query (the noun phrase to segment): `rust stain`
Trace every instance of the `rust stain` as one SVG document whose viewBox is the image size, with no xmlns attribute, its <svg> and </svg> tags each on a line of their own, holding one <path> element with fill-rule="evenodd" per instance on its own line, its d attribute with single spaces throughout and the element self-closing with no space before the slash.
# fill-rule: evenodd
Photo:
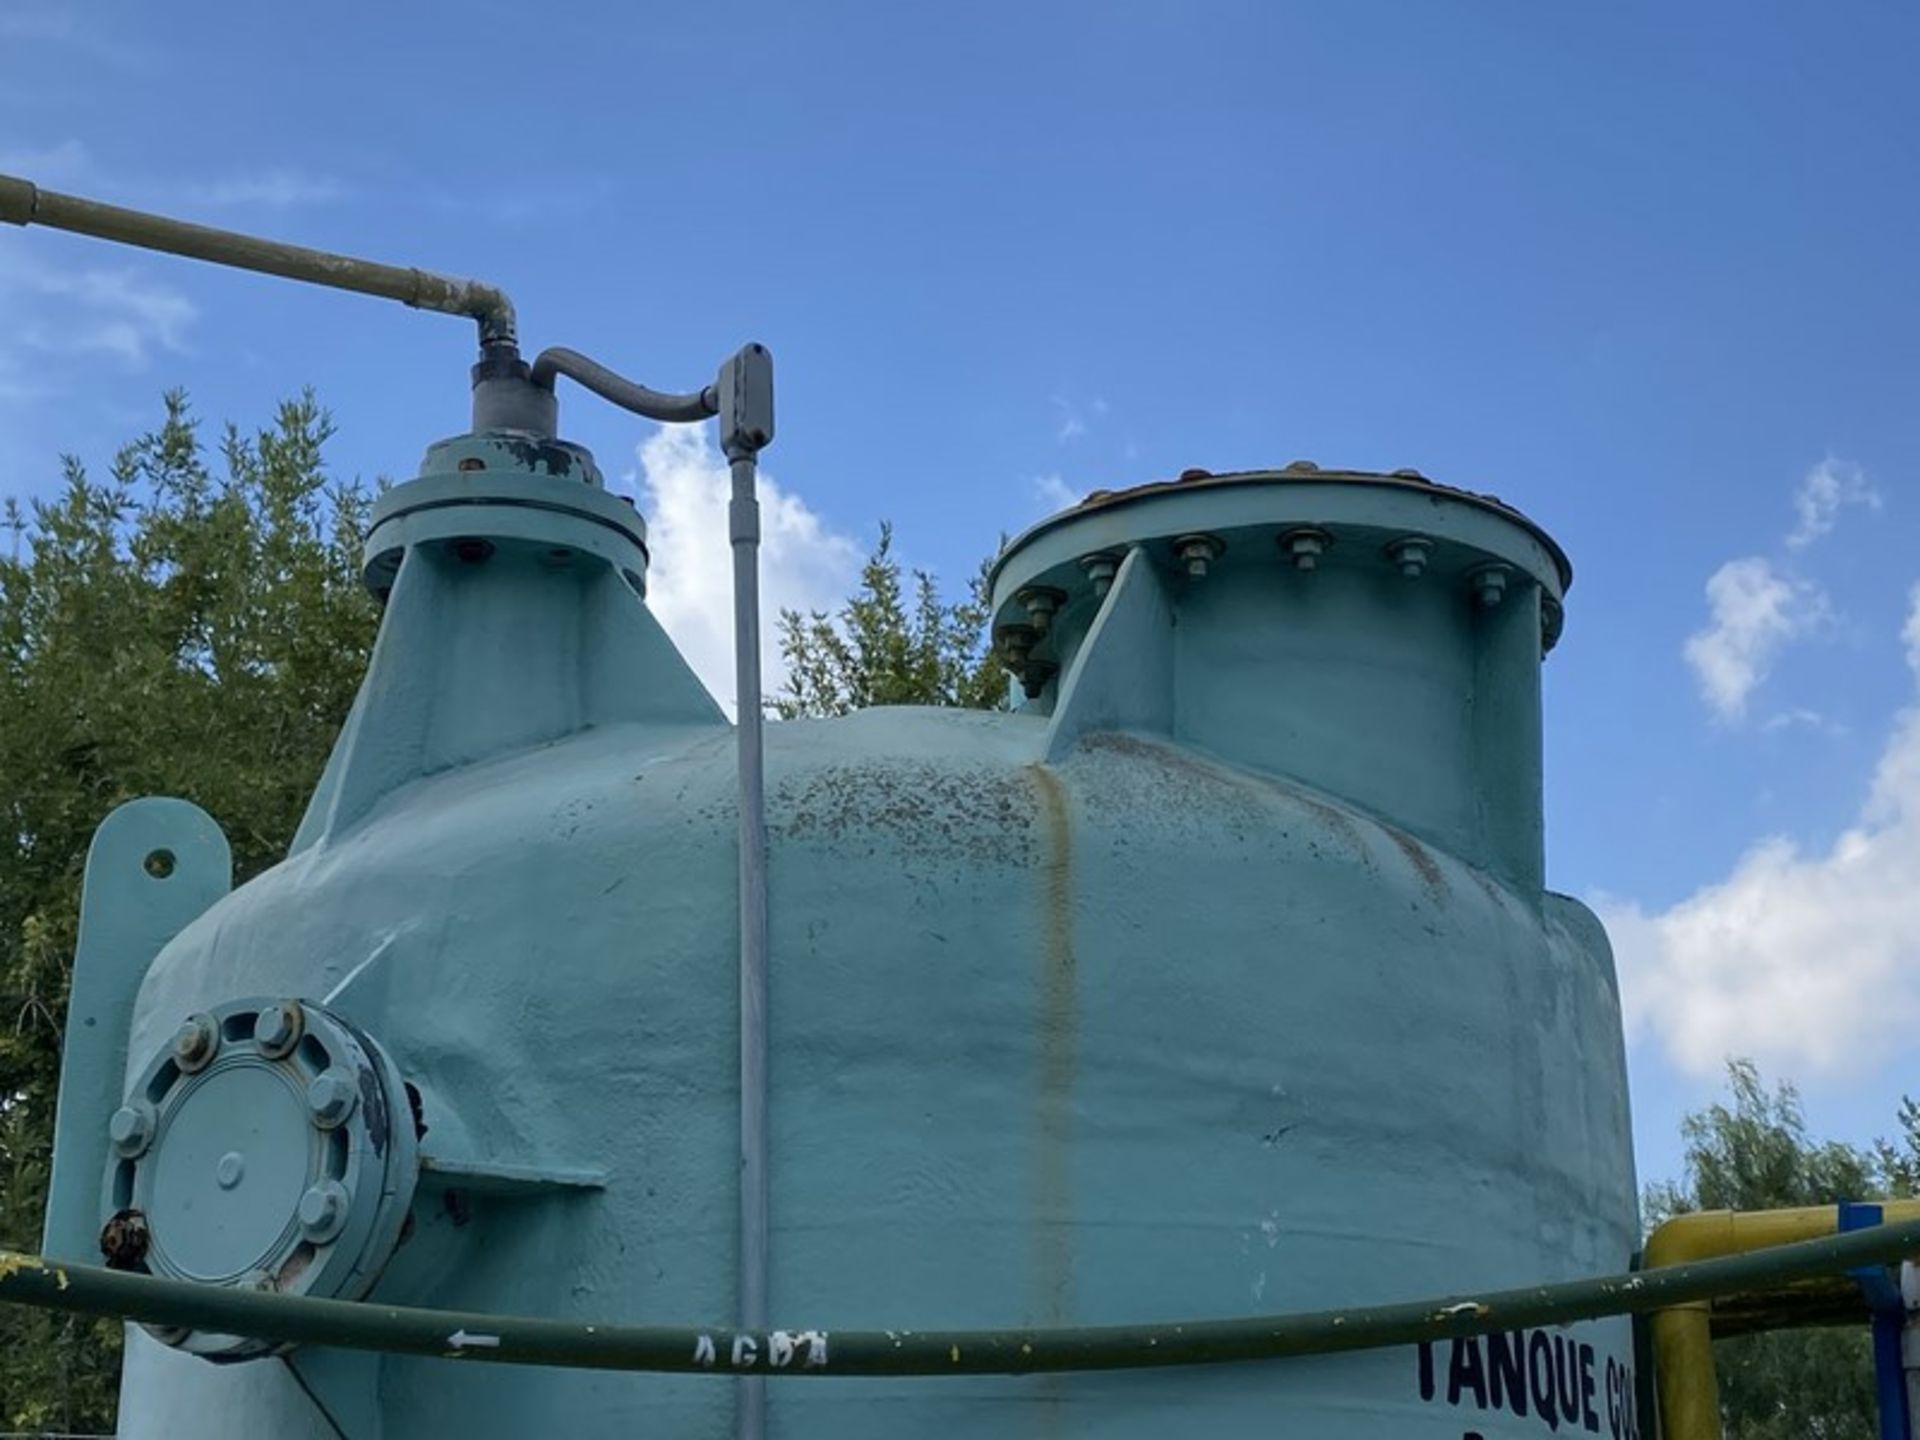
<svg viewBox="0 0 1920 1440">
<path fill-rule="evenodd" d="M 1382 824 L 1384 829 L 1422 878 L 1435 900 L 1441 899 L 1447 892 L 1445 877 L 1433 857 L 1417 839 L 1396 827 Z"/>
<path fill-rule="evenodd" d="M 1072 1216 L 1071 1123 L 1077 1063 L 1078 1014 L 1074 922 L 1073 848 L 1066 793 L 1057 773 L 1041 764 L 1029 767 L 1039 804 L 1044 840 L 1040 866 L 1041 940 L 1040 1008 L 1038 1018 L 1038 1150 L 1036 1162 L 1037 1279 L 1045 1324 L 1064 1324 L 1072 1315 Z"/>
</svg>

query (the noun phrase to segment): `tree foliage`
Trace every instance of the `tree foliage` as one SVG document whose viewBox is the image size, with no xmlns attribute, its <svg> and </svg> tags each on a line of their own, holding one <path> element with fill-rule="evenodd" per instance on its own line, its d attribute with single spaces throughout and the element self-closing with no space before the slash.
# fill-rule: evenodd
<svg viewBox="0 0 1920 1440">
<path fill-rule="evenodd" d="M 359 484 L 331 481 L 322 457 L 332 424 L 310 395 L 282 405 L 272 425 L 250 436 L 229 427 L 218 445 L 218 474 L 183 395 L 168 394 L 160 428 L 120 450 L 103 481 L 69 457 L 56 495 L 26 507 L 8 501 L 0 544 L 0 803 L 9 811 L 0 847 L 0 1245 L 37 1250 L 48 1175 L 60 1046 L 86 848 L 95 826 L 120 802 L 145 794 L 176 794 L 203 806 L 225 827 L 240 881 L 282 857 L 365 668 L 377 614 L 358 583 L 358 548 L 369 496 Z M 0 1309 L 0 1429 L 71 1431 L 111 1428 L 120 1327 L 10 1307 Z"/>
<path fill-rule="evenodd" d="M 1810 1137 L 1796 1087 L 1784 1082 L 1769 1090 L 1751 1061 L 1733 1060 L 1728 1066 L 1729 1096 L 1684 1119 L 1685 1173 L 1682 1180 L 1649 1186 L 1644 1202 L 1649 1227 L 1672 1215 L 1700 1209 L 1761 1209 L 1819 1205 L 1915 1192 L 1914 1179 L 1920 1171 L 1920 1110 L 1908 1099 L 1901 1106 L 1902 1139 L 1898 1144 L 1881 1140 L 1870 1151 Z M 1864 1325 L 1833 1329 L 1801 1329 L 1732 1338 L 1715 1344 L 1723 1418 L 1728 1440 L 1871 1440 L 1877 1432 L 1871 1345 Z"/>
<path fill-rule="evenodd" d="M 842 715 L 858 709 L 882 705 L 929 705 L 997 709 L 1006 695 L 1006 676 L 993 656 L 987 632 L 990 610 L 987 581 L 990 559 L 973 575 L 963 600 L 944 602 L 933 575 L 916 569 L 907 577 L 892 550 L 892 525 L 883 522 L 878 543 L 863 567 L 859 588 L 836 615 L 782 611 L 779 621 L 780 647 L 789 667 L 786 683 L 772 704 L 780 718 Z"/>
</svg>

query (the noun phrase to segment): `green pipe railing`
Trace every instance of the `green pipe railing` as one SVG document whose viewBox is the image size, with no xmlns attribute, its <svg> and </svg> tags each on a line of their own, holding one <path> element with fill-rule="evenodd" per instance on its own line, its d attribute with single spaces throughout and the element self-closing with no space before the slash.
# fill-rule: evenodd
<svg viewBox="0 0 1920 1440">
<path fill-rule="evenodd" d="M 1893 1263 L 1920 1253 L 1920 1219 L 1709 1260 L 1541 1286 L 1388 1305 L 1237 1319 L 1049 1329 L 764 1331 L 593 1323 L 313 1299 L 190 1284 L 0 1251 L 0 1302 L 297 1343 L 528 1365 L 682 1373 L 866 1376 L 974 1375 L 1123 1369 L 1265 1360 L 1387 1347 L 1665 1309 Z"/>
</svg>

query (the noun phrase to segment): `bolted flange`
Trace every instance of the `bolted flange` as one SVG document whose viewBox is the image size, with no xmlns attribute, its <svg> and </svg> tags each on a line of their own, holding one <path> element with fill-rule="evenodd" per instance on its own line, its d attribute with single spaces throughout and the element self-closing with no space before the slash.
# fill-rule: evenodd
<svg viewBox="0 0 1920 1440">
<path fill-rule="evenodd" d="M 256 1017 L 253 1038 L 260 1051 L 270 1058 L 278 1059 L 290 1054 L 298 1043 L 304 1030 L 304 1014 L 298 1001 L 284 1000 L 261 1008 Z"/>
<path fill-rule="evenodd" d="M 1429 539 L 1419 536 L 1408 536 L 1395 541 L 1386 547 L 1386 554 L 1404 576 L 1410 579 L 1418 579 L 1424 572 L 1431 557 L 1432 543 Z"/>
<path fill-rule="evenodd" d="M 1333 536 L 1327 531 L 1317 527 L 1299 527 L 1285 532 L 1277 538 L 1282 550 L 1297 570 L 1308 572 L 1316 569 L 1320 559 L 1333 542 Z"/>
<path fill-rule="evenodd" d="M 1181 536 L 1173 542 L 1173 552 L 1191 578 L 1202 579 L 1207 576 L 1210 564 L 1226 549 L 1224 542 L 1214 536 L 1202 534 Z"/>
<path fill-rule="evenodd" d="M 358 1097 L 358 1090 L 352 1077 L 337 1067 L 322 1072 L 308 1085 L 306 1093 L 307 1104 L 315 1125 L 322 1129 L 333 1129 L 346 1120 L 352 1112 Z"/>
<path fill-rule="evenodd" d="M 212 1061 L 218 1051 L 221 1037 L 219 1027 L 209 1016 L 197 1013 L 188 1017 L 173 1037 L 170 1048 L 173 1060 L 181 1071 L 190 1074 L 199 1071 Z"/>
<path fill-rule="evenodd" d="M 156 1113 L 152 1105 L 143 1099 L 133 1099 L 116 1110 L 109 1122 L 109 1138 L 114 1151 L 123 1158 L 132 1159 L 144 1154 L 151 1144 L 155 1130 Z"/>
<path fill-rule="evenodd" d="M 419 1170 L 418 1139 L 405 1083 L 392 1061 L 370 1037 L 317 1001 L 257 996 L 236 998 L 196 1017 L 219 1042 L 217 1054 L 189 1073 L 164 1046 L 131 1081 L 110 1126 L 111 1151 L 102 1182 L 100 1244 L 110 1267 L 141 1270 L 164 1279 L 321 1298 L 359 1299 L 369 1290 L 404 1234 Z M 290 1348 L 282 1342 L 170 1327 L 152 1334 L 170 1346 L 223 1361 L 255 1358 Z"/>
</svg>

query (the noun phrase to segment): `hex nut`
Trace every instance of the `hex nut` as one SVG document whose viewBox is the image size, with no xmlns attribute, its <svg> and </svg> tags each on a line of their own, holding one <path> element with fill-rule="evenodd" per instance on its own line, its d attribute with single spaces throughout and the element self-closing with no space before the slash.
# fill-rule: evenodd
<svg viewBox="0 0 1920 1440">
<path fill-rule="evenodd" d="M 350 1116 L 358 1099 L 358 1089 L 351 1075 L 338 1067 L 332 1067 L 318 1075 L 307 1087 L 306 1098 L 310 1113 L 316 1126 L 322 1129 L 336 1128 Z"/>
<path fill-rule="evenodd" d="M 1101 551 L 1081 557 L 1079 564 L 1091 583 L 1096 597 L 1103 597 L 1109 592 L 1121 559 L 1118 553 L 1111 551 Z"/>
<path fill-rule="evenodd" d="M 1388 557 L 1406 578 L 1417 579 L 1422 575 L 1431 558 L 1432 542 L 1425 537 L 1409 536 L 1394 542 L 1387 547 Z"/>
<path fill-rule="evenodd" d="M 1190 578 L 1203 579 L 1207 576 L 1211 562 L 1225 550 L 1225 544 L 1214 536 L 1197 534 L 1178 537 L 1173 543 L 1175 557 L 1185 568 Z"/>
<path fill-rule="evenodd" d="M 174 1062 L 183 1073 L 195 1073 L 210 1063 L 218 1052 L 221 1038 L 219 1028 L 210 1016 L 197 1012 L 184 1021 L 173 1038 L 170 1048 Z"/>
<path fill-rule="evenodd" d="M 259 1049 L 270 1058 L 280 1058 L 292 1052 L 302 1036 L 304 1028 L 304 1015 L 298 1001 L 287 1000 L 274 1003 L 260 1010 L 255 1019 L 254 1040 Z"/>
<path fill-rule="evenodd" d="M 1510 571 L 1503 565 L 1490 565 L 1477 570 L 1469 577 L 1473 595 L 1480 608 L 1491 609 L 1500 604 L 1508 587 Z"/>
<path fill-rule="evenodd" d="M 1316 569 L 1320 559 L 1334 541 L 1330 532 L 1314 527 L 1302 527 L 1287 532 L 1278 537 L 1279 545 L 1297 570 L 1308 572 Z"/>
<path fill-rule="evenodd" d="M 136 1099 L 120 1107 L 111 1117 L 108 1128 L 111 1145 L 116 1153 L 126 1159 L 134 1159 L 145 1153 L 153 1141 L 157 1117 L 154 1107 L 144 1100 Z"/>
</svg>

